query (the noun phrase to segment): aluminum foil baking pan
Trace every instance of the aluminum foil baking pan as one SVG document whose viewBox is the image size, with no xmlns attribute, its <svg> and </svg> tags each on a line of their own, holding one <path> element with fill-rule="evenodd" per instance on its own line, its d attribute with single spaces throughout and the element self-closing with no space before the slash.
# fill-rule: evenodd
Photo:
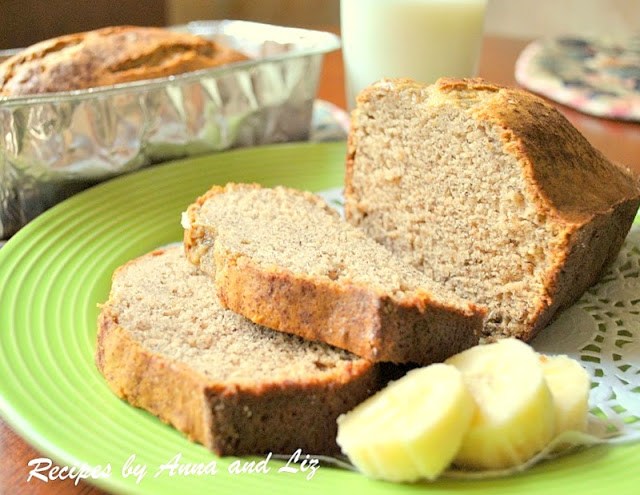
<svg viewBox="0 0 640 495">
<path fill-rule="evenodd" d="M 220 21 L 200 21 L 172 28 L 212 38 L 240 50 L 253 59 L 247 62 L 148 81 L 142 81 L 95 89 L 22 97 L 0 97 L 0 239 L 7 238 L 44 210 L 80 190 L 111 177 L 170 159 L 237 147 L 289 141 L 305 140 L 309 134 L 313 103 L 317 90 L 323 54 L 340 47 L 339 38 L 330 33 L 249 22 L 224 20 Z M 12 52 L 0 52 L 0 58 L 9 56 Z"/>
</svg>

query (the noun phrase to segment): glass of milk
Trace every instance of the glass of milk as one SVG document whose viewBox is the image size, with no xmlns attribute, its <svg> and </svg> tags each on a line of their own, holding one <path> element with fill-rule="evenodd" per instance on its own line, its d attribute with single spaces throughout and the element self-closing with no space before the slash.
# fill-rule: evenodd
<svg viewBox="0 0 640 495">
<path fill-rule="evenodd" d="M 384 77 L 407 77 L 426 83 L 432 83 L 440 76 L 459 77 L 470 77 L 475 75 L 480 52 L 484 18 L 487 0 L 341 0 L 341 25 L 347 94 L 347 104 L 350 109 L 354 107 L 356 95 L 366 86 Z"/>
</svg>

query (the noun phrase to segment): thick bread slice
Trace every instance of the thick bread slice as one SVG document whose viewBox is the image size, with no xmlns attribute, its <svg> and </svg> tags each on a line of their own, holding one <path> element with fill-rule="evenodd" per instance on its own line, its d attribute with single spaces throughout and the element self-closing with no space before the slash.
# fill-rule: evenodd
<svg viewBox="0 0 640 495">
<path fill-rule="evenodd" d="M 214 278 L 222 304 L 260 324 L 346 349 L 370 360 L 426 364 L 443 359 L 477 343 L 485 310 L 444 290 L 418 271 L 397 259 L 390 252 L 344 221 L 323 201 L 313 194 L 280 187 L 269 189 L 254 185 L 230 184 L 225 187 L 214 187 L 190 206 L 184 217 L 186 257 Z"/>
<path fill-rule="evenodd" d="M 458 295 L 487 305 L 490 311 L 484 331 L 488 337 L 515 336 L 528 341 L 562 308 L 568 306 L 602 275 L 604 269 L 615 257 L 631 225 L 640 200 L 638 181 L 630 172 L 609 162 L 553 107 L 528 92 L 496 86 L 478 79 L 468 80 L 441 79 L 430 87 L 404 79 L 381 81 L 362 92 L 352 118 L 347 165 L 345 195 L 347 220 Z"/>
<path fill-rule="evenodd" d="M 220 455 L 260 454 L 269 452 L 290 454 L 299 448 L 311 453 L 338 453 L 336 418 L 351 409 L 378 388 L 378 366 L 345 351 L 261 327 L 220 306 L 216 299 L 213 281 L 184 259 L 181 246 L 152 252 L 125 265 L 115 272 L 110 296 L 100 313 L 96 363 L 111 389 L 133 405 L 147 410 Z"/>
</svg>

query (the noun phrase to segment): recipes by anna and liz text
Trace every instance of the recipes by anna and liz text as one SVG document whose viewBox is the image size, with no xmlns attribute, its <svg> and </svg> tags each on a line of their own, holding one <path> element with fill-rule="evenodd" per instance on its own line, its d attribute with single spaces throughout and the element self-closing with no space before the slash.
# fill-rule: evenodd
<svg viewBox="0 0 640 495">
<path fill-rule="evenodd" d="M 233 476 L 247 474 L 267 474 L 274 472 L 303 476 L 308 480 L 312 479 L 319 468 L 319 459 L 304 453 L 299 448 L 289 458 L 284 465 L 275 466 L 271 465 L 273 454 L 271 453 L 259 460 L 236 459 L 223 468 L 214 460 L 207 463 L 201 463 L 183 462 L 182 453 L 178 453 L 166 462 L 155 467 L 138 461 L 136 454 L 132 454 L 119 466 L 115 468 L 109 463 L 103 466 L 65 466 L 55 465 L 50 458 L 33 458 L 28 463 L 29 470 L 27 477 L 27 482 L 37 481 L 46 483 L 50 481 L 63 480 L 72 480 L 76 485 L 84 480 L 94 480 L 110 478 L 119 470 L 120 477 L 134 479 L 138 485 L 147 477 L 159 478 L 164 477 L 214 476 L 223 473 Z"/>
</svg>

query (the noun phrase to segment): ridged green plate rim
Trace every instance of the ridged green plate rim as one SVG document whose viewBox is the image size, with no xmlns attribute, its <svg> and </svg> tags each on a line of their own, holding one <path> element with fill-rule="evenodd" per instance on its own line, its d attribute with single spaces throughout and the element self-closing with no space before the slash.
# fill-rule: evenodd
<svg viewBox="0 0 640 495">
<path fill-rule="evenodd" d="M 219 459 L 147 413 L 127 405 L 112 394 L 94 366 L 97 305 L 107 298 L 112 270 L 123 263 L 154 248 L 181 239 L 180 214 L 191 201 L 214 183 L 239 182 L 258 182 L 269 186 L 279 184 L 316 191 L 342 184 L 345 143 L 281 145 L 240 150 L 173 162 L 104 183 L 54 207 L 24 228 L 0 250 L 0 407 L 5 420 L 34 446 L 61 464 L 112 465 L 112 476 L 95 482 L 104 489 L 117 493 L 164 494 L 255 494 L 262 493 L 295 494 L 382 494 L 415 493 L 536 494 L 567 493 L 594 494 L 611 493 L 624 494 L 637 493 L 640 445 L 593 448 L 537 467 L 510 478 L 476 481 L 442 480 L 432 484 L 400 485 L 371 481 L 355 473 L 323 465 L 310 481 L 302 474 L 277 473 L 278 462 L 270 461 L 270 474 L 229 475 L 226 468 L 233 459 Z M 153 477 L 156 469 L 180 452 L 183 462 L 208 462 L 218 459 L 218 472 L 215 476 Z M 136 454 L 137 462 L 148 465 L 149 473 L 138 485 L 132 477 L 123 478 L 120 469 L 131 454 Z"/>
</svg>

